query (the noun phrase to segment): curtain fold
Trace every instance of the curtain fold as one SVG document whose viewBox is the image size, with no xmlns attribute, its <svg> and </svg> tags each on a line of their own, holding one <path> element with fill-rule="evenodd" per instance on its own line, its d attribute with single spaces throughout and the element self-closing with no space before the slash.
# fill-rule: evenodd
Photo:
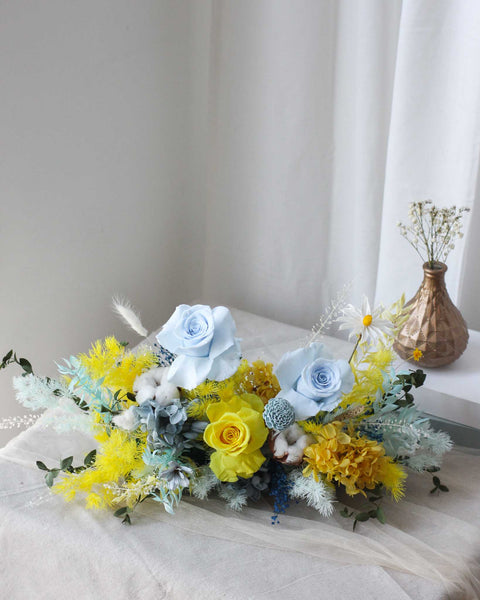
<svg viewBox="0 0 480 600">
<path fill-rule="evenodd" d="M 397 232 L 397 220 L 406 220 L 409 201 L 431 198 L 439 205 L 473 205 L 477 192 L 480 122 L 480 4 L 466 0 L 341 1 L 317 0 L 250 0 L 231 2 L 218 0 L 212 3 L 207 130 L 204 159 L 207 172 L 206 205 L 207 222 L 203 293 L 205 301 L 226 303 L 299 325 L 311 326 L 327 303 L 347 283 L 351 283 L 350 299 L 358 302 L 362 293 L 389 303 L 404 292 L 411 297 L 420 283 L 422 271 L 417 255 Z M 461 299 L 472 327 L 480 328 L 480 313 L 468 301 L 471 286 L 480 286 L 467 277 L 462 288 L 462 270 L 465 256 L 478 256 L 479 243 L 467 216 L 467 236 L 449 258 L 448 286 L 454 300 Z"/>
<path fill-rule="evenodd" d="M 386 168 L 381 240 L 377 281 L 377 298 L 392 300 L 403 289 L 412 297 L 422 278 L 421 266 L 418 258 L 396 231 L 396 221 L 405 220 L 407 205 L 410 201 L 430 198 L 441 206 L 473 206 L 478 196 L 478 175 L 480 152 L 480 3 L 460 0 L 454 2 L 429 0 L 416 1 L 404 0 L 402 7 Z M 468 244 L 468 253 L 480 257 L 480 245 L 470 215 L 465 218 L 466 237 L 457 243 L 457 247 L 448 258 L 447 286 L 454 302 L 469 298 L 472 292 L 470 279 L 465 279 L 462 286 L 462 270 Z M 468 320 L 473 328 L 480 328 L 480 312 L 465 304 Z"/>
</svg>

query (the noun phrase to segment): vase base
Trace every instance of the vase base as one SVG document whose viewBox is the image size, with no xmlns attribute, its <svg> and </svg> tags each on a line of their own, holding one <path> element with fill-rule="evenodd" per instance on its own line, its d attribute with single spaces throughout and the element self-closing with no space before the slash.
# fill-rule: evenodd
<svg viewBox="0 0 480 600">
<path fill-rule="evenodd" d="M 468 339 L 468 329 L 462 335 L 449 342 L 443 342 L 441 350 L 429 345 L 419 343 L 418 345 L 412 347 L 403 345 L 397 339 L 393 345 L 394 351 L 404 360 L 419 367 L 433 368 L 446 366 L 456 361 L 463 353 L 467 347 Z M 413 358 L 413 353 L 416 348 L 422 351 L 422 356 L 417 362 Z M 451 346 L 446 351 L 445 346 Z"/>
</svg>

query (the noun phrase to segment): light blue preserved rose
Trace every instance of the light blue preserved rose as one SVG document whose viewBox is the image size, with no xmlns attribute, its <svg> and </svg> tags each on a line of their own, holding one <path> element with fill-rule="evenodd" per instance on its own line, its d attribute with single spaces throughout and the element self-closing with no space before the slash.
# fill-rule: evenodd
<svg viewBox="0 0 480 600">
<path fill-rule="evenodd" d="M 331 355 L 323 344 L 316 342 L 307 347 L 299 349 L 285 354 L 280 361 L 275 372 L 281 387 L 281 396 L 287 400 L 294 408 L 296 421 L 301 420 L 314 416 L 321 411 L 332 411 L 341 401 L 342 395 L 351 391 L 354 381 L 354 376 L 349 364 L 346 360 L 338 360 L 332 359 Z"/>
<path fill-rule="evenodd" d="M 176 356 L 169 369 L 168 380 L 177 386 L 187 389 L 193 389 L 208 378 L 221 381 L 234 374 L 240 363 L 240 351 L 239 340 L 235 337 L 236 327 L 230 311 L 225 307 L 221 306 L 213 308 L 205 305 L 179 305 L 156 337 L 158 343 Z"/>
</svg>

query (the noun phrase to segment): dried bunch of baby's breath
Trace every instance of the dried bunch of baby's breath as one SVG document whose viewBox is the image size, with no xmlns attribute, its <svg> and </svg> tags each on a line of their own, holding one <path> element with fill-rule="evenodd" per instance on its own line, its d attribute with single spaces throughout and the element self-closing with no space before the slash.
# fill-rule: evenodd
<svg viewBox="0 0 480 600">
<path fill-rule="evenodd" d="M 471 209 L 464 207 L 437 208 L 431 200 L 410 203 L 408 213 L 411 224 L 405 225 L 399 221 L 398 225 L 401 234 L 413 247 L 422 259 L 423 262 L 428 262 L 430 268 L 434 268 L 436 262 L 445 262 L 448 255 L 455 246 L 455 240 L 463 237 L 462 228 L 462 217 Z"/>
</svg>

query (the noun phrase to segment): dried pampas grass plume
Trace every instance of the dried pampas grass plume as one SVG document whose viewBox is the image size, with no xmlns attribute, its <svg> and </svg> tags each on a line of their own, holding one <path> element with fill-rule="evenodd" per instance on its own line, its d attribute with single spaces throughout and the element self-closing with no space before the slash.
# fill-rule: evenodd
<svg viewBox="0 0 480 600">
<path fill-rule="evenodd" d="M 128 300 L 126 298 L 118 297 L 114 297 L 112 300 L 114 312 L 132 329 L 141 336 L 144 337 L 148 337 L 148 332 L 142 324 L 138 313 Z"/>
</svg>

